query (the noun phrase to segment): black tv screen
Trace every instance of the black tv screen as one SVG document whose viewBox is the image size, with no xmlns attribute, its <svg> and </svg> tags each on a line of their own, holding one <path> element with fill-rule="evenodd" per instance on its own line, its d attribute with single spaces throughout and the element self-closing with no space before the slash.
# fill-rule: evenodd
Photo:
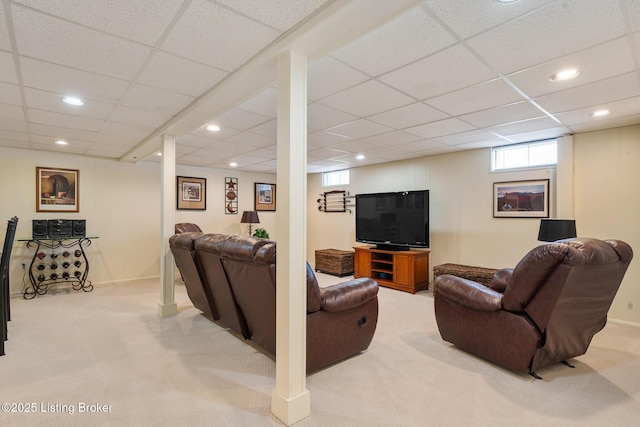
<svg viewBox="0 0 640 427">
<path fill-rule="evenodd" d="M 355 199 L 356 231 L 356 241 L 364 243 L 376 244 L 379 248 L 401 250 L 413 247 L 429 248 L 429 191 L 424 189 L 419 191 L 411 191 L 365 194 L 356 194 Z"/>
</svg>

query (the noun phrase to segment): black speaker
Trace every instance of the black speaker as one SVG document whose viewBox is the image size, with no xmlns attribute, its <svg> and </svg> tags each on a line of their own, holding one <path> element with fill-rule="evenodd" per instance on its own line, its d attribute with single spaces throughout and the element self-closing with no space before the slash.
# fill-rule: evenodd
<svg viewBox="0 0 640 427">
<path fill-rule="evenodd" d="M 72 220 L 72 236 L 75 237 L 85 237 L 86 235 L 86 220 L 82 219 L 83 220 Z"/>
<path fill-rule="evenodd" d="M 47 229 L 48 227 L 48 237 L 70 237 L 72 234 L 72 221 L 63 219 L 58 219 L 54 220 L 48 220 Z"/>
<path fill-rule="evenodd" d="M 46 238 L 48 235 L 48 227 L 47 229 L 48 221 L 46 220 L 32 220 L 32 238 L 35 239 L 42 238 Z"/>
</svg>

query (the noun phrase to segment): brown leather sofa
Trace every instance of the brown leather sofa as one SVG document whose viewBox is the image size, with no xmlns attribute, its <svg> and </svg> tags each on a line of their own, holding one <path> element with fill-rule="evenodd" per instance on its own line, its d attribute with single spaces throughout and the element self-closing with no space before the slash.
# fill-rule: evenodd
<svg viewBox="0 0 640 427">
<path fill-rule="evenodd" d="M 174 233 L 177 234 L 185 232 L 202 232 L 201 228 L 196 224 L 192 223 L 176 223 L 174 226 Z"/>
<path fill-rule="evenodd" d="M 443 339 L 466 351 L 514 371 L 527 372 L 537 378 L 536 370 L 560 362 L 570 365 L 565 360 L 585 354 L 593 336 L 605 326 L 609 309 L 633 255 L 632 249 L 627 243 L 617 240 L 602 240 L 587 238 L 575 238 L 542 245 L 533 249 L 513 268 L 497 271 L 493 280 L 488 286 L 450 275 L 436 277 L 434 291 L 435 314 L 440 333 Z"/>
<path fill-rule="evenodd" d="M 170 245 L 179 269 L 191 272 L 195 269 L 199 275 L 204 294 L 209 295 L 214 319 L 275 357 L 276 281 L 276 243 L 269 240 L 219 234 L 198 235 L 194 233 L 184 233 L 170 237 Z M 307 372 L 310 373 L 366 350 L 374 335 L 378 314 L 378 285 L 375 280 L 366 278 L 347 281 L 320 289 L 313 271 L 307 263 Z M 184 255 L 192 246 L 196 256 L 191 258 Z M 188 293 L 191 298 L 188 285 L 185 281 Z"/>
</svg>

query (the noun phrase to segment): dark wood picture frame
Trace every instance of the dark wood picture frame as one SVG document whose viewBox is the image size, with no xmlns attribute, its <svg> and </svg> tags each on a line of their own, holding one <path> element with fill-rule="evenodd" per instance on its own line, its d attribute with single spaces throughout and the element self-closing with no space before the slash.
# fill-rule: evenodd
<svg viewBox="0 0 640 427">
<path fill-rule="evenodd" d="M 177 191 L 176 195 L 177 201 L 177 210 L 206 210 L 206 178 L 189 177 L 181 176 L 177 176 Z"/>
<path fill-rule="evenodd" d="M 539 180 L 530 180 L 499 182 L 493 183 L 493 218 L 549 218 L 549 179 L 541 179 Z"/>
<path fill-rule="evenodd" d="M 276 211 L 276 184 L 262 183 L 255 183 L 254 211 Z"/>
<path fill-rule="evenodd" d="M 49 167 L 36 167 L 36 212 L 79 212 L 79 170 L 75 169 L 68 169 Z"/>
</svg>

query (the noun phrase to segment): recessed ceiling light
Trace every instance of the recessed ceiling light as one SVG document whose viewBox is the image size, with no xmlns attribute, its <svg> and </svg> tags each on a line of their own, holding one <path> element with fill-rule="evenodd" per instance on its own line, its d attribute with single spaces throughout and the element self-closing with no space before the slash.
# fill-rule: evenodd
<svg viewBox="0 0 640 427">
<path fill-rule="evenodd" d="M 498 2 L 503 3 L 510 3 L 515 2 L 520 0 L 497 0 Z"/>
<path fill-rule="evenodd" d="M 235 167 L 239 165 L 235 162 L 230 162 L 229 165 L 231 167 Z"/>
<path fill-rule="evenodd" d="M 611 114 L 611 112 L 610 110 L 602 109 L 604 110 L 599 110 L 594 112 L 590 114 L 590 116 L 595 117 L 600 117 L 605 116 Z"/>
<path fill-rule="evenodd" d="M 84 105 L 84 101 L 81 99 L 76 97 L 70 96 L 66 96 L 61 100 L 67 104 L 75 106 L 80 106 Z"/>
<path fill-rule="evenodd" d="M 222 129 L 218 126 L 219 125 L 211 124 L 207 126 L 206 129 L 213 132 L 217 132 L 221 130 Z"/>
<path fill-rule="evenodd" d="M 56 144 L 59 145 L 68 145 L 68 142 L 63 140 L 57 140 L 53 142 Z"/>
<path fill-rule="evenodd" d="M 159 152 L 155 154 L 158 156 L 162 156 L 162 154 L 163 153 Z"/>
<path fill-rule="evenodd" d="M 365 156 L 361 154 L 360 154 L 356 156 L 356 159 L 359 160 L 364 160 L 365 158 Z"/>
<path fill-rule="evenodd" d="M 577 77 L 581 74 L 581 70 L 575 69 L 568 69 L 559 72 L 551 76 L 550 75 L 550 80 L 555 82 L 569 80 Z"/>
</svg>

